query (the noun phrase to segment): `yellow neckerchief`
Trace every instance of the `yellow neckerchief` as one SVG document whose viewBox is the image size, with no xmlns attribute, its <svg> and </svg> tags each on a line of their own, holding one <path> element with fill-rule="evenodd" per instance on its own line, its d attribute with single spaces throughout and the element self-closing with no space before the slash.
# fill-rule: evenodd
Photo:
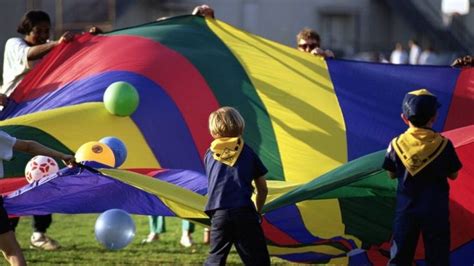
<svg viewBox="0 0 474 266">
<path fill-rule="evenodd" d="M 213 152 L 214 159 L 229 166 L 233 166 L 237 160 L 244 146 L 244 140 L 240 137 L 233 137 L 231 138 L 227 137 L 225 138 L 218 138 L 214 140 L 211 144 L 210 150 Z"/>
<path fill-rule="evenodd" d="M 393 139 L 391 143 L 394 149 L 409 173 L 413 176 L 419 172 L 439 155 L 444 149 L 449 140 L 447 139 L 431 129 L 421 128 L 414 128 L 409 128 L 409 129 L 398 137 Z"/>
</svg>

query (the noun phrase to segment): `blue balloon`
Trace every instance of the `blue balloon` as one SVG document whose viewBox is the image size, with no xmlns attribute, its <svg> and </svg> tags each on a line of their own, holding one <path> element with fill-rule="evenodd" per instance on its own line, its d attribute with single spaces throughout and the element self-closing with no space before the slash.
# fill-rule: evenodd
<svg viewBox="0 0 474 266">
<path fill-rule="evenodd" d="M 114 154 L 115 158 L 115 167 L 119 167 L 123 164 L 127 157 L 127 149 L 124 143 L 119 139 L 115 137 L 109 136 L 110 137 L 105 137 L 98 141 L 101 143 L 105 144 L 111 148 Z"/>
<path fill-rule="evenodd" d="M 133 239 L 135 235 L 136 230 L 134 222 L 131 216 L 126 212 L 120 209 L 111 209 L 102 213 L 97 219 L 95 225 L 95 235 L 97 240 L 106 248 L 110 250 L 118 250 L 123 248 L 129 244 Z"/>
</svg>

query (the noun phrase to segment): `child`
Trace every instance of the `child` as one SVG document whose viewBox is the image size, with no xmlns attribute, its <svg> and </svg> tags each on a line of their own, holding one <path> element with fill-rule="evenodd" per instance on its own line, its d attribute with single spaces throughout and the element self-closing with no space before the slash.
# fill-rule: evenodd
<svg viewBox="0 0 474 266">
<path fill-rule="evenodd" d="M 15 235 L 11 228 L 7 213 L 3 205 L 3 197 L 4 196 L 0 195 L 0 250 L 3 254 L 5 258 L 10 265 L 27 265 L 20 247 L 15 237 Z"/>
<path fill-rule="evenodd" d="M 214 140 L 205 155 L 204 162 L 209 184 L 208 189 L 208 200 L 205 210 L 211 219 L 210 252 L 204 265 L 225 265 L 226 260 L 233 243 L 238 253 L 245 265 L 271 265 L 264 235 L 260 223 L 261 212 L 267 196 L 267 187 L 265 177 L 267 170 L 258 157 L 249 146 L 245 145 L 242 136 L 245 124 L 244 120 L 238 111 L 231 107 L 221 107 L 209 116 L 209 129 Z M 251 199 L 253 191 L 252 181 L 254 181 L 257 190 L 256 201 L 256 208 Z"/>
<path fill-rule="evenodd" d="M 0 130 L 0 177 L 3 177 L 3 164 L 2 160 L 10 160 L 13 154 L 13 150 L 24 152 L 36 155 L 44 155 L 58 158 L 64 161 L 68 164 L 74 164 L 74 156 L 63 153 L 46 147 L 35 141 L 17 139 Z M 0 248 L 6 260 L 12 265 L 26 265 L 24 257 L 16 239 L 10 224 L 7 213 L 3 206 L 3 199 L 0 194 Z"/>
<path fill-rule="evenodd" d="M 153 216 L 148 216 L 150 233 L 148 234 L 147 238 L 143 239 L 141 243 L 144 244 L 152 243 L 152 242 L 160 239 L 159 235 L 165 232 L 166 232 L 166 228 L 165 217 L 163 216 L 157 216 L 151 215 Z"/>
<path fill-rule="evenodd" d="M 152 243 L 154 241 L 159 240 L 159 235 L 166 232 L 166 224 L 164 216 L 149 216 L 149 224 L 150 232 L 147 237 L 148 238 L 143 239 L 141 243 L 144 244 Z M 195 229 L 195 224 L 190 222 L 186 220 L 182 220 L 182 235 L 180 240 L 180 244 L 187 248 L 193 246 L 192 234 Z"/>
<path fill-rule="evenodd" d="M 398 178 L 397 203 L 394 224 L 391 252 L 390 265 L 412 265 L 420 231 L 422 232 L 425 250 L 426 265 L 449 265 L 450 239 L 449 206 L 449 185 L 446 178 L 455 179 L 462 165 L 458 158 L 450 140 L 442 136 L 431 128 L 435 121 L 439 104 L 436 97 L 425 88 L 407 93 L 402 104 L 403 112 L 401 116 L 403 120 L 409 127 L 407 131 L 392 140 L 388 148 L 383 166 L 391 178 Z"/>
<path fill-rule="evenodd" d="M 55 47 L 62 43 L 68 42 L 72 40 L 72 34 L 68 32 L 64 33 L 58 41 L 49 41 L 51 24 L 50 16 L 45 12 L 38 10 L 33 10 L 26 13 L 22 18 L 17 28 L 17 32 L 23 35 L 23 38 L 16 37 L 8 39 L 5 45 L 4 53 L 3 76 L 3 84 L 0 89 L 0 110 L 8 105 L 10 97 L 24 77 L 39 61 Z M 59 248 L 60 244 L 45 233 L 52 223 L 52 214 L 46 215 L 34 215 L 32 226 L 34 231 L 31 236 L 30 245 L 35 248 L 46 250 L 54 250 Z M 11 218 L 10 222 L 14 230 L 20 218 Z"/>
<path fill-rule="evenodd" d="M 17 32 L 23 35 L 23 38 L 15 37 L 8 39 L 5 45 L 4 53 L 3 76 L 3 84 L 0 88 L 0 106 L 7 106 L 10 95 L 14 92 L 17 87 L 26 74 L 47 54 L 55 47 L 62 43 L 68 42 L 72 40 L 73 36 L 70 32 L 65 32 L 58 41 L 49 41 L 51 24 L 50 16 L 45 12 L 38 10 L 33 10 L 24 14 L 17 28 Z"/>
</svg>

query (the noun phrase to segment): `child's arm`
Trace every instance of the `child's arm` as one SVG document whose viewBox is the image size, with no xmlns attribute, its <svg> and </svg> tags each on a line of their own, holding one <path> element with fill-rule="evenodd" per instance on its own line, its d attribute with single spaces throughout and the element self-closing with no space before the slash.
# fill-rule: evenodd
<svg viewBox="0 0 474 266">
<path fill-rule="evenodd" d="M 266 180 L 264 176 L 262 176 L 260 177 L 255 179 L 255 185 L 257 190 L 256 201 L 257 212 L 260 214 L 265 203 L 268 192 L 268 190 Z"/>
<path fill-rule="evenodd" d="M 67 164 L 73 164 L 74 162 L 74 156 L 72 155 L 65 154 L 47 147 L 35 141 L 17 139 L 13 147 L 13 149 L 35 155 L 43 155 L 52 157 L 57 158 L 62 160 Z"/>
<path fill-rule="evenodd" d="M 448 176 L 449 179 L 454 180 L 458 177 L 458 171 L 455 172 L 449 175 Z"/>
<path fill-rule="evenodd" d="M 448 144 L 447 144 L 444 152 L 448 153 L 447 154 L 447 160 L 448 164 L 446 170 L 447 172 L 451 172 L 446 176 L 450 179 L 453 180 L 457 179 L 459 170 L 462 168 L 462 164 L 451 141 L 449 140 Z"/>
<path fill-rule="evenodd" d="M 392 179 L 395 179 L 396 177 L 396 173 L 391 171 L 387 171 L 388 176 Z"/>
<path fill-rule="evenodd" d="M 62 43 L 68 42 L 73 39 L 73 34 L 69 32 L 65 32 L 60 38 L 58 41 L 51 41 L 44 44 L 43 44 L 32 46 L 28 49 L 27 55 L 27 59 L 30 60 L 37 60 L 42 58 L 47 54 L 55 47 Z"/>
</svg>

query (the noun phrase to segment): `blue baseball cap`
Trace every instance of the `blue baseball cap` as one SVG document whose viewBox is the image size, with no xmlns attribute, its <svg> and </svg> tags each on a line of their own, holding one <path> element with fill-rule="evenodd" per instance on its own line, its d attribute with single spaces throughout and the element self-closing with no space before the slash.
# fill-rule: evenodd
<svg viewBox="0 0 474 266">
<path fill-rule="evenodd" d="M 441 105 L 438 101 L 436 96 L 428 91 L 427 89 L 421 89 L 409 92 L 405 96 L 403 100 L 402 107 L 403 113 L 409 120 L 414 119 L 423 121 L 425 120 L 427 121 L 436 114 L 437 110 Z"/>
</svg>

